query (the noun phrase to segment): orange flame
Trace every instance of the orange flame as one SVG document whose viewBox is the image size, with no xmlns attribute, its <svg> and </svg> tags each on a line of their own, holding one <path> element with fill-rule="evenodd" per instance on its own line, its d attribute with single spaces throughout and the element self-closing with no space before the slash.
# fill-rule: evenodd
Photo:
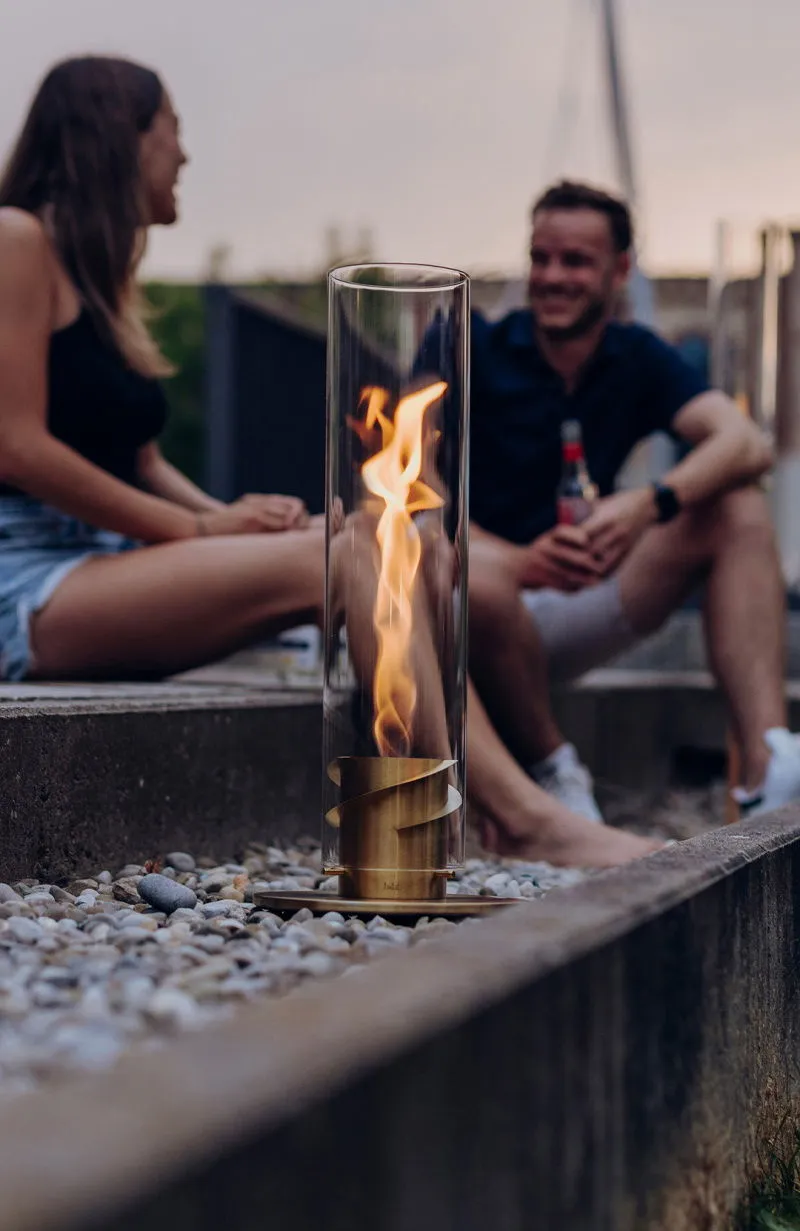
<svg viewBox="0 0 800 1231">
<path fill-rule="evenodd" d="M 373 688 L 375 713 L 374 734 L 379 754 L 401 756 L 410 753 L 412 721 L 418 692 L 408 660 L 413 630 L 413 595 L 422 552 L 420 534 L 412 518 L 415 513 L 442 507 L 442 498 L 420 479 L 424 459 L 423 430 L 425 413 L 444 393 L 447 383 L 437 382 L 399 400 L 393 420 L 385 414 L 389 394 L 383 389 L 373 388 L 363 391 L 367 404 L 364 426 L 368 431 L 379 427 L 383 447 L 365 462 L 361 470 L 366 489 L 384 505 L 376 530 L 380 564 L 373 619 L 378 646 Z"/>
</svg>

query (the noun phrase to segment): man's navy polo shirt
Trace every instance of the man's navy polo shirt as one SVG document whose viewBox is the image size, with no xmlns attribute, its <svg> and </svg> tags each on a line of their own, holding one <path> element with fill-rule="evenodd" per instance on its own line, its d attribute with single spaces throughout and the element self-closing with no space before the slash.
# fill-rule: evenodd
<svg viewBox="0 0 800 1231">
<path fill-rule="evenodd" d="M 657 430 L 669 431 L 674 416 L 685 404 L 709 387 L 672 347 L 640 325 L 609 323 L 598 349 L 570 395 L 559 375 L 547 364 L 536 343 L 530 311 L 519 310 L 492 324 L 475 313 L 472 319 L 470 498 L 470 519 L 489 532 L 514 542 L 526 543 L 556 524 L 555 496 L 561 470 L 560 429 L 564 419 L 577 419 L 582 427 L 589 473 L 603 496 L 612 493 L 617 475 L 634 446 Z"/>
</svg>

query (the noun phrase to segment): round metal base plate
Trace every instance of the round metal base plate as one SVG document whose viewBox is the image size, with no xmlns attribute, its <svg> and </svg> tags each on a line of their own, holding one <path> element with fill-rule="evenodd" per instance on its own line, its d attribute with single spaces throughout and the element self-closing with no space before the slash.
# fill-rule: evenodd
<svg viewBox="0 0 800 1231">
<path fill-rule="evenodd" d="M 389 900 L 344 898 L 334 894 L 315 891 L 269 890 L 254 893 L 254 904 L 280 914 L 307 908 L 317 915 L 333 911 L 346 915 L 379 916 L 389 919 L 432 917 L 451 919 L 489 914 L 499 909 L 522 904 L 520 899 L 504 898 L 474 895 L 449 895 L 445 898 L 432 900 L 406 899 Z"/>
</svg>

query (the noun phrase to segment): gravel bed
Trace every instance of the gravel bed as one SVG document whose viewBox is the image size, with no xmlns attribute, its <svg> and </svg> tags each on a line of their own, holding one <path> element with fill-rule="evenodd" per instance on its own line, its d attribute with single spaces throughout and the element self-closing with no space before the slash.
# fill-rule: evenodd
<svg viewBox="0 0 800 1231">
<path fill-rule="evenodd" d="M 716 781 L 707 786 L 692 788 L 683 787 L 659 791 L 637 791 L 601 782 L 597 784 L 596 795 L 606 822 L 646 836 L 657 836 L 665 839 L 684 840 L 719 827 L 726 822 L 727 784 L 723 781 Z"/>
<path fill-rule="evenodd" d="M 26 880 L 13 885 L 0 883 L 0 1110 L 14 1096 L 70 1073 L 108 1068 L 131 1046 L 154 1048 L 181 1031 L 198 1029 L 231 1015 L 242 1002 L 286 994 L 310 979 L 352 975 L 368 962 L 399 949 L 412 947 L 475 921 L 420 920 L 415 926 L 401 926 L 383 919 L 347 919 L 335 910 L 315 919 L 306 909 L 286 920 L 253 905 L 253 893 L 267 888 L 336 890 L 337 882 L 321 876 L 319 846 L 311 840 L 285 850 L 253 843 L 240 862 L 219 863 L 175 851 L 156 864 L 126 866 L 113 875 L 108 869 L 63 887 Z M 723 822 L 725 786 L 655 795 L 636 794 L 600 784 L 598 793 L 608 823 L 671 838 L 687 838 Z M 543 864 L 481 859 L 476 850 L 447 892 L 491 894 L 529 900 L 584 879 L 587 873 Z"/>
<path fill-rule="evenodd" d="M 0 883 L 0 1104 L 41 1084 L 72 1072 L 106 1069 L 130 1046 L 157 1047 L 179 1031 L 198 1029 L 232 1014 L 238 1003 L 283 995 L 309 979 L 349 975 L 386 953 L 420 944 L 473 921 L 420 920 L 415 926 L 400 926 L 379 918 L 366 921 L 345 918 L 334 909 L 319 919 L 305 909 L 286 920 L 253 905 L 253 892 L 267 888 L 335 890 L 336 882 L 322 879 L 318 848 L 311 842 L 285 850 L 253 844 L 240 863 L 218 864 L 177 851 L 155 865 L 128 865 L 114 875 L 108 870 L 62 887 L 26 880 L 13 885 Z M 530 899 L 582 879 L 582 872 L 543 865 L 470 859 L 449 890 Z"/>
</svg>

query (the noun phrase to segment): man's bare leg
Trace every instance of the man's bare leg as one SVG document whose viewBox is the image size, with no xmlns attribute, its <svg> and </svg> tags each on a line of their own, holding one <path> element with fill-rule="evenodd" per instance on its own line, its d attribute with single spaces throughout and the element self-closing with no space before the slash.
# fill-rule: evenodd
<svg viewBox="0 0 800 1231">
<path fill-rule="evenodd" d="M 552 714 L 546 654 L 534 622 L 522 603 L 517 583 L 494 547 L 480 541 L 470 547 L 470 671 L 486 708 L 502 739 L 523 765 L 531 765 L 547 757 L 566 741 Z"/>
<path fill-rule="evenodd" d="M 709 659 L 729 706 L 732 724 L 742 749 L 744 787 L 754 788 L 762 782 L 770 754 L 762 735 L 771 728 L 786 726 L 786 709 L 783 690 L 784 652 L 784 595 L 773 530 L 764 497 L 754 486 L 735 490 L 682 515 L 671 524 L 648 531 L 618 571 L 623 608 L 635 631 L 644 637 L 654 632 L 700 583 L 706 582 L 704 611 Z M 473 673 L 492 715 L 523 763 L 547 756 L 563 739 L 551 711 L 545 657 L 535 628 L 508 573 L 490 550 L 477 555 L 470 588 L 473 641 L 471 660 Z"/>
<path fill-rule="evenodd" d="M 684 513 L 671 524 L 648 531 L 619 571 L 622 604 L 635 630 L 644 636 L 656 630 L 702 579 L 706 581 L 704 613 L 709 661 L 728 702 L 731 720 L 742 751 L 743 786 L 754 789 L 762 782 L 771 755 L 763 739 L 765 731 L 787 724 L 783 685 L 785 608 L 783 585 L 772 525 L 764 496 L 754 486 L 735 490 L 702 507 Z"/>
</svg>

